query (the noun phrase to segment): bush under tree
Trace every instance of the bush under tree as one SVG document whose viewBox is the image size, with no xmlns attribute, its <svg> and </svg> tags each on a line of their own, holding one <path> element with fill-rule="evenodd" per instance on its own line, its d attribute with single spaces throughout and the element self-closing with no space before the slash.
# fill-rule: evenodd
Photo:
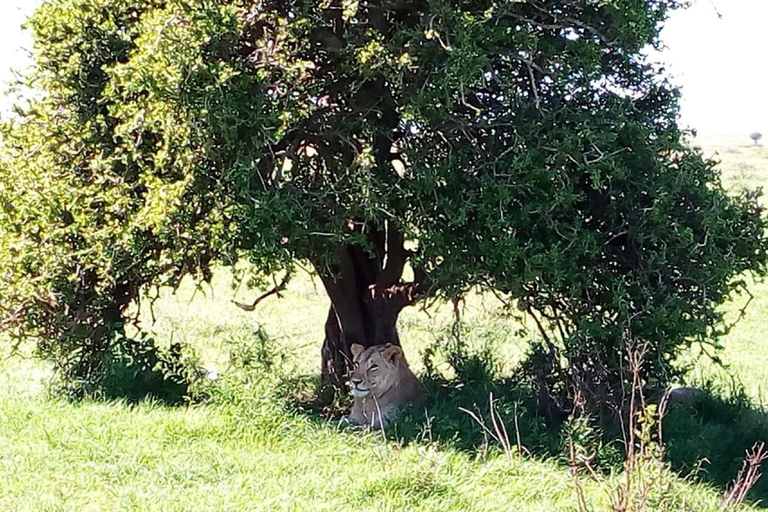
<svg viewBox="0 0 768 512">
<path fill-rule="evenodd" d="M 745 284 L 738 276 L 747 271 L 763 274 L 768 243 L 755 192 L 727 196 L 714 164 L 686 145 L 678 121 L 678 91 L 640 51 L 657 44 L 661 24 L 678 3 L 670 0 L 572 1 L 405 1 L 57 0 L 44 3 L 32 18 L 35 67 L 23 83 L 35 92 L 3 126 L 0 170 L 0 323 L 17 339 L 34 337 L 43 356 L 60 364 L 61 376 L 97 388 L 122 342 L 128 309 L 152 286 L 175 286 L 184 275 L 209 280 L 213 264 L 238 267 L 255 287 L 288 281 L 297 262 L 309 262 L 322 280 L 330 301 L 321 358 L 323 381 L 337 384 L 345 374 L 350 344 L 399 343 L 397 320 L 400 310 L 430 296 L 453 298 L 475 286 L 493 290 L 533 321 L 542 341 L 529 361 L 540 390 L 568 411 L 575 397 L 613 401 L 625 378 L 623 358 L 628 346 L 646 346 L 645 376 L 667 380 L 679 370 L 672 363 L 678 350 L 693 343 L 716 343 L 724 328 L 720 305 Z"/>
</svg>

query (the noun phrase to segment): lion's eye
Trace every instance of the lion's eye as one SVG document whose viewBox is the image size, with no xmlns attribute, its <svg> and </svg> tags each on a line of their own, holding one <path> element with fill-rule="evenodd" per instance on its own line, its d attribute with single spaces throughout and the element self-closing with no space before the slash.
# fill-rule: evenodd
<svg viewBox="0 0 768 512">
<path fill-rule="evenodd" d="M 379 369 L 378 365 L 374 364 L 375 365 L 370 365 L 372 366 L 368 369 L 371 371 L 377 371 Z"/>
</svg>

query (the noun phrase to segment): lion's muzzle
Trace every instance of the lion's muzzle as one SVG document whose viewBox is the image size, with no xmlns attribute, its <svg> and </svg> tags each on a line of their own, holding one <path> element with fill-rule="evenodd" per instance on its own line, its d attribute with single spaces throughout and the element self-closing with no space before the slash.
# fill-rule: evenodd
<svg viewBox="0 0 768 512">
<path fill-rule="evenodd" d="M 351 382 L 352 393 L 355 397 L 364 398 L 370 394 L 370 390 L 362 386 L 363 380 L 352 379 Z"/>
</svg>

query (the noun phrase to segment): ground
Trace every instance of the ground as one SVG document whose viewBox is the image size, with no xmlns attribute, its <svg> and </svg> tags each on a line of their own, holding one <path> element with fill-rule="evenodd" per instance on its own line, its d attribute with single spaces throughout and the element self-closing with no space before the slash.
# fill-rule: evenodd
<svg viewBox="0 0 768 512">
<path fill-rule="evenodd" d="M 301 406 L 302 395 L 318 370 L 323 321 L 329 305 L 319 283 L 306 274 L 295 280 L 282 298 L 265 301 L 252 314 L 239 310 L 231 300 L 253 298 L 254 291 L 232 291 L 228 274 L 221 270 L 211 285 L 197 290 L 186 282 L 175 295 L 165 292 L 153 307 L 157 320 L 151 324 L 148 303 L 144 305 L 145 326 L 159 340 L 193 346 L 200 364 L 218 378 L 198 385 L 209 399 L 186 406 L 166 406 L 157 402 L 97 401 L 70 403 L 47 395 L 48 368 L 32 359 L 9 358 L 6 344 L 0 367 L 0 510 L 19 511 L 76 510 L 80 511 L 409 510 L 504 510 L 527 511 L 578 510 L 576 483 L 570 474 L 562 439 L 523 405 L 510 379 L 528 344 L 514 319 L 501 318 L 494 298 L 475 296 L 466 303 L 464 337 L 473 353 L 494 364 L 490 380 L 477 371 L 473 381 L 449 381 L 455 374 L 439 353 L 432 359 L 443 378 L 433 378 L 426 416 L 416 414 L 401 426 L 384 434 L 352 432 L 339 424 L 338 419 Z M 724 340 L 725 369 L 701 360 L 689 376 L 693 383 L 710 389 L 712 396 L 698 407 L 672 410 L 664 425 L 670 473 L 663 472 L 652 509 L 700 511 L 719 510 L 721 494 L 738 469 L 745 449 L 757 440 L 768 440 L 768 349 L 764 334 L 768 305 L 768 286 L 756 282 L 749 287 L 754 297 L 745 317 Z M 708 156 L 717 152 L 728 187 L 758 186 L 768 182 L 768 149 L 754 145 L 748 137 L 696 139 Z M 446 306 L 405 310 L 400 324 L 406 355 L 418 374 L 425 373 L 424 358 L 437 341 L 450 335 L 451 309 Z M 507 457 L 460 406 L 488 419 L 488 390 L 493 391 L 513 445 L 519 440 L 525 454 Z M 604 477 L 580 479 L 593 510 L 609 510 L 609 492 L 619 481 L 609 468 L 621 447 L 610 443 L 599 450 L 598 457 L 606 460 Z M 768 500 L 768 476 L 750 495 L 751 501 Z M 747 298 L 739 297 L 727 307 L 733 317 Z"/>
</svg>

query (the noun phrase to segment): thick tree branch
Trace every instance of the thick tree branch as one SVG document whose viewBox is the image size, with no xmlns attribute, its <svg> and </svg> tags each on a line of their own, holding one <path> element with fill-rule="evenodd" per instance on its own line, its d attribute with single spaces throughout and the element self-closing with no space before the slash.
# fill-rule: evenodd
<svg viewBox="0 0 768 512">
<path fill-rule="evenodd" d="M 433 282 L 429 276 L 423 269 L 414 268 L 414 280 L 409 282 L 399 282 L 386 286 L 381 286 L 371 285 L 369 288 L 369 295 L 365 297 L 368 302 L 382 301 L 386 303 L 391 307 L 398 311 L 402 310 L 403 308 L 414 304 L 418 301 L 431 295 L 437 290 Z"/>
</svg>

